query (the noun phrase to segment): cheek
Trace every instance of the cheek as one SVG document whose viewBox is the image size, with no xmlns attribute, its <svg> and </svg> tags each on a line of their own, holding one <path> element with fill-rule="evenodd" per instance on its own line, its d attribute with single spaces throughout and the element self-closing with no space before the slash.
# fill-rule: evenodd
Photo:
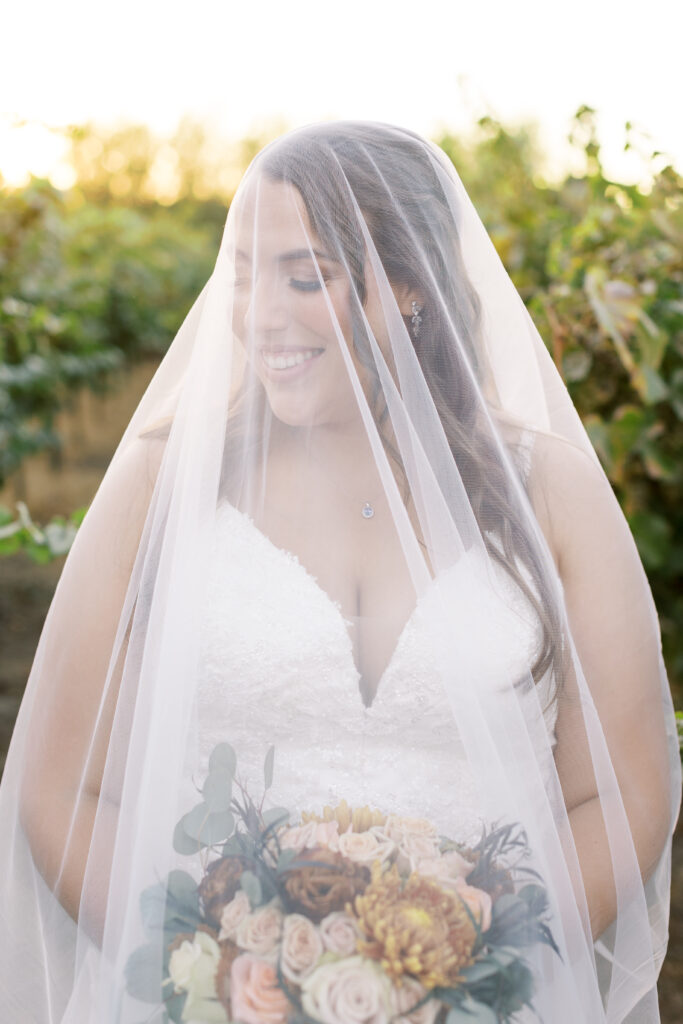
<svg viewBox="0 0 683 1024">
<path fill-rule="evenodd" d="M 327 294 L 331 308 L 325 303 L 325 312 L 326 330 L 338 347 L 341 342 L 339 335 L 341 334 L 352 357 L 354 356 L 353 343 L 353 335 L 350 298 L 350 289 L 346 281 L 332 281 L 327 287 Z M 339 351 L 339 359 L 343 358 Z M 324 303 L 324 297 L 320 297 Z"/>
<path fill-rule="evenodd" d="M 338 347 L 340 343 L 339 331 L 348 342 L 351 336 L 351 328 L 350 313 L 346 291 L 329 285 L 326 293 L 316 292 L 303 297 L 294 303 L 292 313 L 292 323 L 314 334 L 329 348 Z"/>
<path fill-rule="evenodd" d="M 249 306 L 249 289 L 245 287 L 236 287 L 233 294 L 232 317 L 232 329 L 233 333 L 241 342 L 246 343 L 247 339 L 247 335 L 246 318 Z"/>
</svg>

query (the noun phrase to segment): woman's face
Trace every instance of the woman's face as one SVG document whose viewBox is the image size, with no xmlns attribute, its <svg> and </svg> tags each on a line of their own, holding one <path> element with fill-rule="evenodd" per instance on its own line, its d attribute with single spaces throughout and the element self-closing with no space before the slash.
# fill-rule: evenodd
<svg viewBox="0 0 683 1024">
<path fill-rule="evenodd" d="M 299 190 L 289 184 L 261 177 L 240 200 L 236 217 L 234 330 L 265 389 L 273 414 L 290 426 L 348 426 L 359 420 L 358 403 L 353 391 L 349 358 L 362 385 L 366 382 L 367 372 L 359 363 L 353 349 L 351 321 L 351 285 L 344 267 L 325 248 L 313 230 Z"/>
</svg>

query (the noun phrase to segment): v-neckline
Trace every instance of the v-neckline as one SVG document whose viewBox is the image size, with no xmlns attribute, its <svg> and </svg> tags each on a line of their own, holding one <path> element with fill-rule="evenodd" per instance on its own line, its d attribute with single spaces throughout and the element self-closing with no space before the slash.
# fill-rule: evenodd
<svg viewBox="0 0 683 1024">
<path fill-rule="evenodd" d="M 296 554 L 278 545 L 262 530 L 258 527 L 250 515 L 228 502 L 221 502 L 217 507 L 217 513 L 226 508 L 238 515 L 270 549 L 290 565 L 294 564 L 305 577 L 337 618 L 347 641 L 349 659 L 356 682 L 356 689 L 362 709 L 369 712 L 374 709 L 386 679 L 391 673 L 405 637 L 412 625 L 425 594 L 419 595 L 414 607 L 400 631 L 388 661 L 381 674 L 370 704 L 365 703 L 360 687 L 362 677 L 355 660 L 352 639 L 347 628 L 351 623 L 345 618 L 341 607 L 320 584 L 317 579 L 301 562 Z M 434 582 L 433 578 L 428 588 L 432 586 Z"/>
</svg>

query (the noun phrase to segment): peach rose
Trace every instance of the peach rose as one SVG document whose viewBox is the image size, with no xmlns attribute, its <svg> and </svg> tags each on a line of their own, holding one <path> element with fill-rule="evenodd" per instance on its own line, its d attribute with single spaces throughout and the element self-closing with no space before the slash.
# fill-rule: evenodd
<svg viewBox="0 0 683 1024">
<path fill-rule="evenodd" d="M 408 1012 L 421 999 L 425 996 L 427 991 L 421 983 L 408 975 L 404 975 L 402 986 L 392 985 L 390 992 L 390 1004 L 392 1019 L 392 1024 L 433 1024 L 441 1005 L 437 999 L 432 998 L 412 1013 Z"/>
<path fill-rule="evenodd" d="M 375 827 L 367 831 L 358 833 L 346 832 L 340 835 L 338 839 L 338 846 L 340 854 L 355 862 L 370 865 L 374 859 L 378 858 L 383 862 L 392 855 L 396 847 L 394 841 L 385 835 L 381 829 Z"/>
<path fill-rule="evenodd" d="M 288 1017 L 290 1006 L 288 998 L 278 985 L 276 973 L 274 965 L 248 953 L 239 956 L 232 962 L 230 990 L 232 1018 L 248 1024 L 284 1024 Z"/>
<path fill-rule="evenodd" d="M 356 952 L 356 940 L 361 934 L 355 919 L 344 911 L 335 911 L 324 918 L 320 923 L 319 928 L 322 941 L 326 950 L 341 956 L 350 956 Z"/>
<path fill-rule="evenodd" d="M 309 919 L 302 915 L 294 913 L 287 915 L 284 921 L 280 959 L 282 970 L 285 977 L 297 984 L 311 971 L 324 951 L 323 941 L 316 927 Z"/>
<path fill-rule="evenodd" d="M 339 842 L 338 822 L 334 820 L 329 822 L 322 822 L 310 821 L 303 825 L 284 828 L 278 837 L 282 849 L 293 849 L 299 852 L 305 849 L 321 845 L 335 852 L 339 849 L 338 840 Z"/>
<path fill-rule="evenodd" d="M 491 896 L 483 890 L 468 885 L 463 878 L 456 878 L 454 884 L 455 890 L 468 907 L 479 924 L 482 932 L 487 931 L 491 924 L 491 917 L 492 903 Z"/>
<path fill-rule="evenodd" d="M 220 942 L 229 939 L 234 940 L 237 928 L 242 921 L 249 913 L 251 909 L 250 903 L 247 895 L 243 890 L 239 890 L 234 897 L 224 908 L 222 912 L 220 921 L 221 929 L 218 937 Z"/>
<path fill-rule="evenodd" d="M 240 947 L 250 952 L 265 955 L 272 953 L 276 950 L 281 937 L 283 921 L 283 913 L 278 901 L 274 899 L 267 904 L 257 909 L 242 919 L 236 929 L 235 940 Z"/>
</svg>

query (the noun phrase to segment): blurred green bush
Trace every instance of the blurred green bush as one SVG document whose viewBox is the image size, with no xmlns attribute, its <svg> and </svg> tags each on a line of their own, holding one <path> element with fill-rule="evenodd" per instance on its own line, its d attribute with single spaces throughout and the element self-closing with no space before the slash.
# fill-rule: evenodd
<svg viewBox="0 0 683 1024">
<path fill-rule="evenodd" d="M 164 352 L 183 318 L 212 270 L 221 229 L 198 218 L 196 204 L 179 203 L 174 211 L 152 203 L 144 207 L 99 205 L 86 201 L 78 190 L 62 194 L 44 180 L 35 180 L 23 191 L 0 191 L 0 487 L 26 456 L 44 450 L 59 450 L 60 442 L 53 419 L 77 388 L 85 386 L 97 391 L 112 385 L 111 374 L 129 360 Z"/>
<path fill-rule="evenodd" d="M 640 154 L 652 181 L 648 189 L 609 181 L 601 163 L 593 110 L 584 106 L 573 119 L 572 138 L 584 170 L 553 185 L 538 180 L 540 159 L 531 130 L 510 131 L 490 118 L 481 121 L 478 144 L 470 148 L 448 135 L 438 141 L 451 157 L 507 269 L 524 300 L 568 388 L 630 524 L 650 580 L 661 621 L 665 658 L 678 701 L 683 704 L 683 377 L 683 179 L 661 154 L 645 149 Z M 627 125 L 625 147 L 643 144 Z"/>
<path fill-rule="evenodd" d="M 485 117 L 469 142 L 447 135 L 437 140 L 454 162 L 514 282 L 527 305 L 565 381 L 633 530 L 659 609 L 666 660 L 675 691 L 683 679 L 683 386 L 683 179 L 660 153 L 641 152 L 651 183 L 647 188 L 610 181 L 601 163 L 593 110 L 583 107 L 574 118 L 571 137 L 583 169 L 553 184 L 541 179 L 542 160 L 531 129 L 510 130 Z M 112 371 L 140 353 L 163 352 L 212 269 L 229 195 L 199 198 L 191 192 L 195 174 L 185 152 L 181 187 L 174 206 L 156 204 L 149 196 L 150 171 L 157 157 L 131 128 L 131 173 L 126 173 L 124 136 L 98 146 L 119 169 L 111 188 L 96 159 L 85 167 L 83 153 L 89 152 L 87 132 L 75 135 L 74 165 L 81 168 L 84 185 L 64 194 L 37 180 L 22 192 L 0 192 L 0 480 L 15 470 L 27 453 L 58 444 L 52 417 L 75 386 L 103 387 Z M 50 545 L 33 530 L 4 514 L 0 551 L 14 550 L 23 537 L 40 558 L 49 557 Z M 637 144 L 635 133 L 627 126 L 626 147 Z M 121 174 L 126 175 L 126 196 L 121 196 Z"/>
</svg>

